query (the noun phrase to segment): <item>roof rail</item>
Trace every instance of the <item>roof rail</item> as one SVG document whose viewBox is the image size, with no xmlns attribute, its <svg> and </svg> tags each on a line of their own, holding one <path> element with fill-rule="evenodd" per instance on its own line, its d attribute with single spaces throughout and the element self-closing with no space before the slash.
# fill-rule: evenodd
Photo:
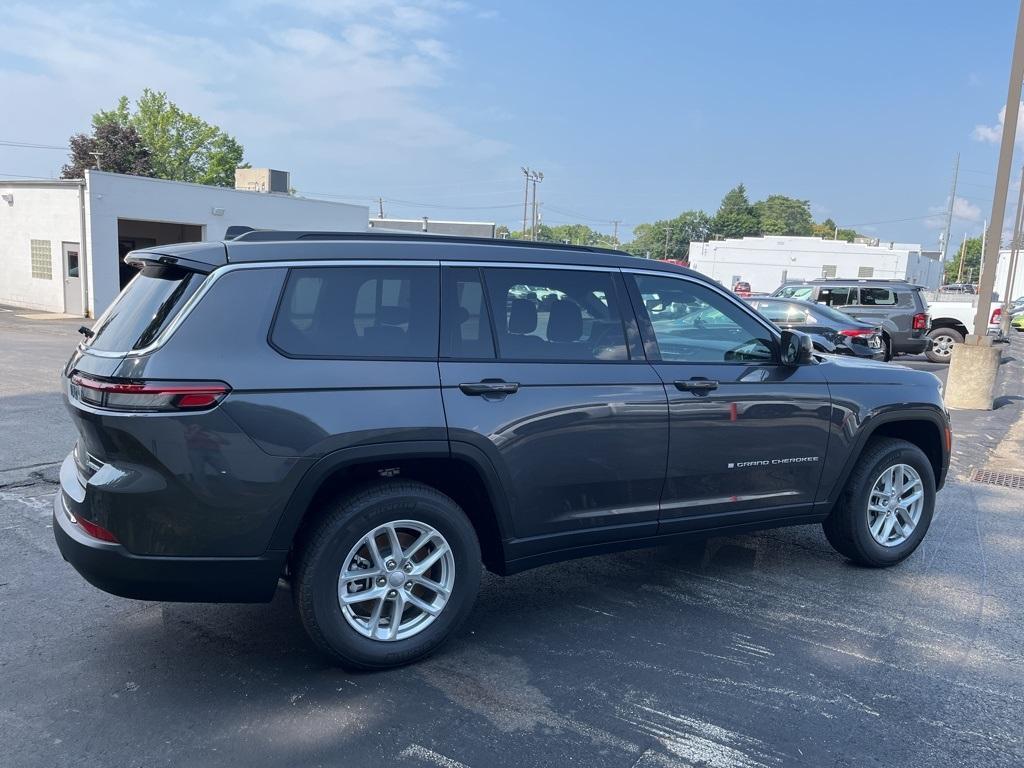
<svg viewBox="0 0 1024 768">
<path fill-rule="evenodd" d="M 232 238 L 236 242 L 272 242 L 308 240 L 335 240 L 339 241 L 370 240 L 418 242 L 430 242 L 435 243 L 439 241 L 507 247 L 520 247 L 555 250 L 569 250 L 630 256 L 624 251 L 593 246 L 577 246 L 560 243 L 493 238 L 442 235 L 426 233 L 419 233 L 371 231 L 357 232 L 348 231 L 344 232 L 293 230 L 264 230 L 238 227 L 233 229 L 246 229 Z"/>
</svg>

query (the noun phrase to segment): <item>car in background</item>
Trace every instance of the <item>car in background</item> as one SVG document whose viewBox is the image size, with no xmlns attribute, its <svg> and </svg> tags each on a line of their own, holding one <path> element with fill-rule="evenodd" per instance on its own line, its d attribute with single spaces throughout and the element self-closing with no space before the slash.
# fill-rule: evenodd
<svg viewBox="0 0 1024 768">
<path fill-rule="evenodd" d="M 1019 313 L 1012 317 L 1011 322 L 1011 327 L 1020 332 L 1024 332 L 1024 313 Z"/>
<path fill-rule="evenodd" d="M 747 297 L 751 295 L 751 287 L 749 282 L 743 281 L 737 281 L 733 287 L 733 292 L 737 295 L 743 297 Z"/>
<path fill-rule="evenodd" d="M 817 350 L 834 354 L 848 355 L 864 359 L 885 360 L 885 352 L 878 327 L 857 320 L 835 309 L 809 301 L 769 297 L 763 298 L 747 298 L 748 303 L 765 317 L 781 329 L 798 330 L 811 336 Z"/>
<path fill-rule="evenodd" d="M 923 287 L 900 280 L 821 278 L 803 282 L 790 282 L 778 287 L 772 296 L 806 300 L 832 307 L 858 320 L 880 328 L 886 361 L 899 354 L 920 354 L 929 350 L 932 342 L 928 335 L 930 325 L 928 304 L 922 292 Z"/>
<path fill-rule="evenodd" d="M 938 291 L 941 293 L 950 293 L 976 295 L 978 293 L 975 285 L 968 283 L 955 283 L 941 286 Z"/>
</svg>

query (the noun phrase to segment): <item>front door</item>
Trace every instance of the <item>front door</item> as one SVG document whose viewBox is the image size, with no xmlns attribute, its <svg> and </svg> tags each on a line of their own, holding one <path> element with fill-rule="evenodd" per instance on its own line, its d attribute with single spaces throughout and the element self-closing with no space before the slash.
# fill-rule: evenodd
<svg viewBox="0 0 1024 768">
<path fill-rule="evenodd" d="M 516 559 L 548 550 L 652 535 L 656 532 L 668 441 L 667 405 L 663 384 L 646 361 L 618 270 L 497 266 L 484 268 L 453 266 L 443 267 L 442 335 L 440 368 L 444 407 L 454 453 L 467 444 L 485 455 L 500 478 L 511 509 L 515 538 L 509 553 Z"/>
<path fill-rule="evenodd" d="M 670 449 L 659 533 L 751 522 L 811 513 L 826 452 L 831 410 L 829 391 L 817 365 L 781 367 L 774 332 L 738 300 L 701 282 L 688 278 L 639 273 L 630 275 L 632 296 L 641 316 L 641 327 L 648 339 L 648 353 L 668 392 L 670 415 Z"/>
<path fill-rule="evenodd" d="M 62 245 L 63 257 L 64 311 L 68 315 L 83 316 L 82 287 L 82 268 L 79 244 L 75 243 L 64 242 Z"/>
</svg>

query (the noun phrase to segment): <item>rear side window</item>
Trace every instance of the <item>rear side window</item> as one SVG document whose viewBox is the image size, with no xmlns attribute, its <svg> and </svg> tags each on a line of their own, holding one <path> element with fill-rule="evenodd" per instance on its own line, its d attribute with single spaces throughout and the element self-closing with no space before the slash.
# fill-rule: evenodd
<svg viewBox="0 0 1024 768">
<path fill-rule="evenodd" d="M 480 274 L 478 268 L 444 267 L 442 275 L 442 319 L 441 356 L 445 358 L 466 359 L 493 359 L 495 355 L 490 323 Z"/>
<path fill-rule="evenodd" d="M 126 352 L 147 347 L 174 318 L 204 280 L 205 275 L 177 267 L 157 266 L 145 266 L 131 281 L 100 320 L 88 345 L 90 349 L 108 352 Z"/>
<path fill-rule="evenodd" d="M 766 318 L 775 322 L 793 324 L 798 323 L 802 324 L 815 323 L 816 321 L 804 308 L 797 305 L 780 302 L 761 302 L 756 306 Z"/>
<path fill-rule="evenodd" d="M 844 306 L 856 303 L 856 288 L 842 287 L 833 287 L 829 288 L 823 288 L 819 291 L 819 295 L 817 301 L 828 306 Z"/>
<path fill-rule="evenodd" d="M 437 359 L 438 345 L 439 279 L 437 266 L 378 267 L 335 266 L 290 269 L 270 337 L 273 346 L 288 356 L 319 358 L 406 359 Z"/>
<path fill-rule="evenodd" d="M 860 287 L 860 306 L 894 306 L 897 302 L 895 293 L 891 289 L 875 287 Z"/>
<path fill-rule="evenodd" d="M 622 316 L 612 276 L 609 272 L 565 269 L 485 268 L 483 274 L 494 322 L 499 358 L 513 360 L 624 361 L 629 359 Z"/>
</svg>

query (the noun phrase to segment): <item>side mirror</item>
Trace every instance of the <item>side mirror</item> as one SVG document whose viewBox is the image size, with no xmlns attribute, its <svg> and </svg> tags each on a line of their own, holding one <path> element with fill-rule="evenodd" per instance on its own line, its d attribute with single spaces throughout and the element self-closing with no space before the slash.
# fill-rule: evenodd
<svg viewBox="0 0 1024 768">
<path fill-rule="evenodd" d="M 836 346 L 823 337 L 812 334 L 810 336 L 814 351 L 825 354 L 836 354 Z"/>
<path fill-rule="evenodd" d="M 810 336 L 802 332 L 790 330 L 782 330 L 780 342 L 780 361 L 783 366 L 795 367 L 813 362 L 813 344 Z"/>
</svg>

